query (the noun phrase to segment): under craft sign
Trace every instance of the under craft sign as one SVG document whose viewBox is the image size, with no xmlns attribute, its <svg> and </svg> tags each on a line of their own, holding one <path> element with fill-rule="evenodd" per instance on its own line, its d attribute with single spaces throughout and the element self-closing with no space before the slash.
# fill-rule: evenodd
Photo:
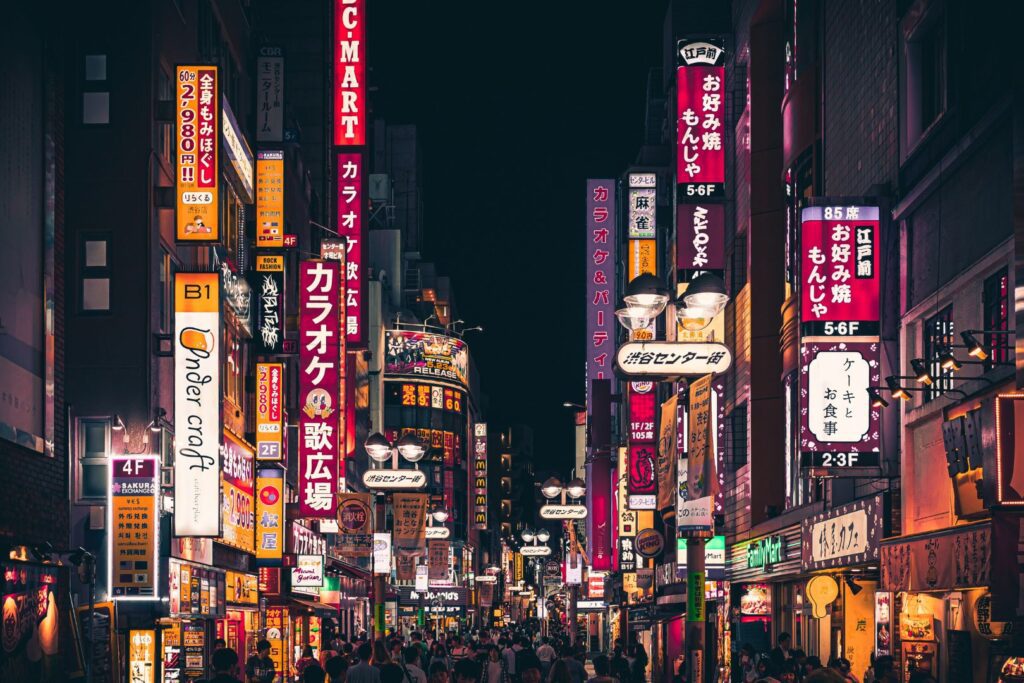
<svg viewBox="0 0 1024 683">
<path fill-rule="evenodd" d="M 721 373 L 730 367 L 732 360 L 731 352 L 725 345 L 716 343 L 658 342 L 629 342 L 620 347 L 616 355 L 616 366 L 620 372 L 628 376 L 653 376 L 657 377 L 696 376 Z"/>
</svg>

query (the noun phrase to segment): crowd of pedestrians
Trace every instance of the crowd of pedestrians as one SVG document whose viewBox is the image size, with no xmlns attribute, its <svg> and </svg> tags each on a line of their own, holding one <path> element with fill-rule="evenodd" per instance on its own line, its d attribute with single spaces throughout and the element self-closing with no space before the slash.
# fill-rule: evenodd
<svg viewBox="0 0 1024 683">
<path fill-rule="evenodd" d="M 373 640 L 364 635 L 350 640 L 340 636 L 331 638 L 321 652 L 307 645 L 290 672 L 276 670 L 269 641 L 260 640 L 242 667 L 236 652 L 218 640 L 211 661 L 210 683 L 407 683 L 646 683 L 648 656 L 642 645 L 635 644 L 627 651 L 618 640 L 610 653 L 592 657 L 593 676 L 587 674 L 587 654 L 584 647 L 571 645 L 565 637 L 537 637 L 527 632 L 485 631 L 464 636 L 453 634 L 435 638 L 414 631 L 406 638 L 395 636 Z"/>
</svg>

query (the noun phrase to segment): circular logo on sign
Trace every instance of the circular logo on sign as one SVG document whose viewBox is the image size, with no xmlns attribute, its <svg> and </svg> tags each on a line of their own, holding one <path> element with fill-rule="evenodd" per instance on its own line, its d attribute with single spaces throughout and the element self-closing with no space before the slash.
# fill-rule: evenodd
<svg viewBox="0 0 1024 683">
<path fill-rule="evenodd" d="M 337 515 L 339 524 L 346 532 L 353 533 L 361 531 L 366 527 L 369 517 L 369 510 L 367 505 L 361 501 L 355 500 L 344 501 L 339 507 Z"/>
<path fill-rule="evenodd" d="M 279 500 L 280 494 L 277 488 L 272 485 L 266 485 L 261 489 L 259 494 L 261 502 L 267 505 L 274 505 Z"/>
<path fill-rule="evenodd" d="M 661 554 L 664 548 L 664 540 L 661 534 L 657 531 L 653 529 L 646 529 L 638 534 L 634 541 L 634 546 L 637 553 L 641 556 L 647 558 L 651 558 L 656 557 Z"/>
<path fill-rule="evenodd" d="M 631 383 L 633 391 L 640 394 L 645 394 L 649 392 L 653 389 L 654 385 L 653 381 L 636 381 Z"/>
</svg>

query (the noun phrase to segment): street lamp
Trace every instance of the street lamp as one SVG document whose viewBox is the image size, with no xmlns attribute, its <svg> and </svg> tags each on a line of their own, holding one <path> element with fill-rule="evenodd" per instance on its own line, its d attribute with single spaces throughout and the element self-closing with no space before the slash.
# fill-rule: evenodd
<svg viewBox="0 0 1024 683">
<path fill-rule="evenodd" d="M 408 432 L 392 444 L 382 433 L 376 432 L 369 436 L 363 445 L 368 455 L 379 466 L 370 468 L 363 473 L 363 483 L 370 490 L 419 489 L 426 485 L 426 474 L 417 468 L 400 470 L 400 458 L 414 464 L 423 459 L 428 446 L 412 432 Z M 387 468 L 384 464 L 391 458 L 391 467 Z"/>
<path fill-rule="evenodd" d="M 717 315 L 725 306 L 729 299 L 724 282 L 721 278 L 709 272 L 705 272 L 690 281 L 682 298 L 687 306 L 712 311 L 711 316 Z"/>
<path fill-rule="evenodd" d="M 623 299 L 630 316 L 636 318 L 655 318 L 663 312 L 669 300 L 669 292 L 662 282 L 656 277 L 648 273 L 644 273 L 630 281 L 627 285 Z"/>
<path fill-rule="evenodd" d="M 535 535 L 536 539 L 541 543 L 547 543 L 550 538 L 550 533 L 545 529 L 539 529 Z"/>
<path fill-rule="evenodd" d="M 555 477 L 550 477 L 541 485 L 541 492 L 545 498 L 553 499 L 559 496 L 562 492 L 563 488 L 560 480 Z"/>
<path fill-rule="evenodd" d="M 436 507 L 430 512 L 430 516 L 438 523 L 443 524 L 447 521 L 449 517 L 449 512 L 445 509 L 440 507 Z"/>
<path fill-rule="evenodd" d="M 533 531 L 527 528 L 528 529 L 523 529 L 520 535 L 523 541 L 527 543 L 531 543 L 535 540 L 535 535 Z"/>
</svg>

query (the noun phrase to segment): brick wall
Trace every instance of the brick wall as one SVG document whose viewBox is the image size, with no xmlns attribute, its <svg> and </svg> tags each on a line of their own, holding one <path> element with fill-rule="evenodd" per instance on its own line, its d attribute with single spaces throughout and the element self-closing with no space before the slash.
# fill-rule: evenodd
<svg viewBox="0 0 1024 683">
<path fill-rule="evenodd" d="M 824 113 L 824 193 L 828 195 L 864 195 L 873 184 L 895 181 L 898 168 L 898 127 L 897 24 L 899 19 L 895 0 L 845 0 L 826 4 L 823 17 Z"/>
</svg>

